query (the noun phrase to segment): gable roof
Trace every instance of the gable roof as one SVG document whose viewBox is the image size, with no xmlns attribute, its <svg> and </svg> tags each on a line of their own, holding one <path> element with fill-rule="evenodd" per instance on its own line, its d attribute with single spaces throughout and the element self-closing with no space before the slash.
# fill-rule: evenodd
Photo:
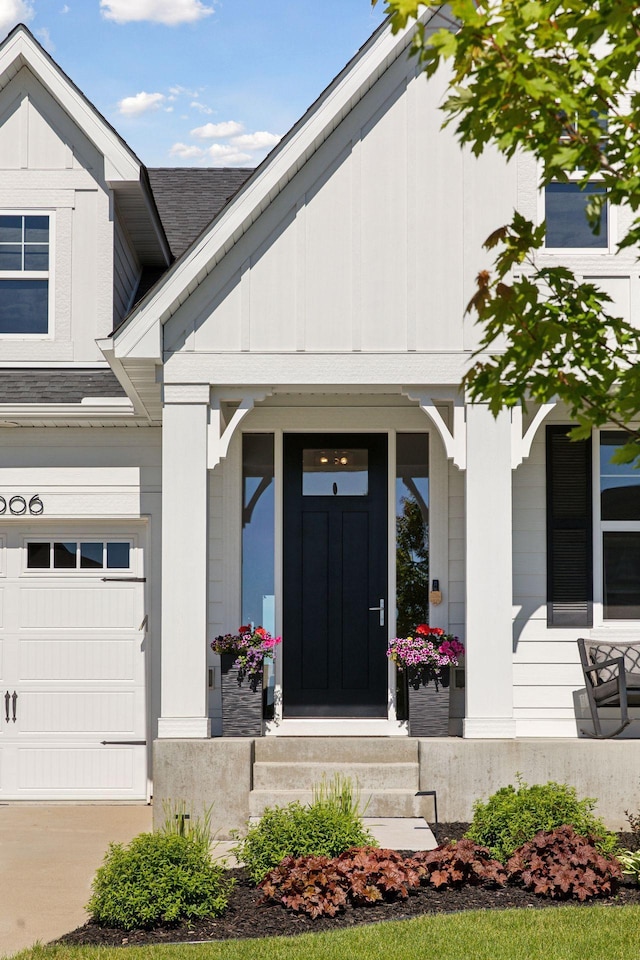
<svg viewBox="0 0 640 960">
<path fill-rule="evenodd" d="M 116 195 L 119 209 L 127 223 L 128 231 L 137 249 L 147 262 L 167 265 L 171 259 L 169 247 L 148 181 L 146 170 L 140 160 L 117 132 L 56 63 L 24 24 L 18 24 L 0 44 L 0 91 L 9 85 L 23 67 L 27 67 L 104 158 L 104 179 Z"/>
<path fill-rule="evenodd" d="M 394 61 L 406 51 L 415 30 L 413 24 L 394 35 L 389 18 L 374 33 L 342 71 L 274 149 L 205 231 L 135 307 L 114 334 L 115 356 L 147 358 L 158 361 L 162 360 L 162 325 L 177 311 L 184 300 L 207 276 L 291 180 Z M 436 21 L 439 9 L 422 13 L 422 22 Z"/>
</svg>

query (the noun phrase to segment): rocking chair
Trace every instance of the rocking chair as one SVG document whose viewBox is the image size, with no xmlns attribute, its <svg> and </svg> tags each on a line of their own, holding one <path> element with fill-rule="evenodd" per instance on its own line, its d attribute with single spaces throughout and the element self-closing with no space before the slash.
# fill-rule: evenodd
<svg viewBox="0 0 640 960">
<path fill-rule="evenodd" d="M 628 713 L 628 707 L 640 706 L 640 642 L 623 642 L 609 643 L 579 638 L 578 643 L 584 678 L 595 733 L 585 730 L 580 731 L 587 736 L 598 739 L 612 738 L 621 733 L 631 722 Z M 602 707 L 616 707 L 620 709 L 620 724 L 612 733 L 603 734 L 598 709 Z"/>
</svg>

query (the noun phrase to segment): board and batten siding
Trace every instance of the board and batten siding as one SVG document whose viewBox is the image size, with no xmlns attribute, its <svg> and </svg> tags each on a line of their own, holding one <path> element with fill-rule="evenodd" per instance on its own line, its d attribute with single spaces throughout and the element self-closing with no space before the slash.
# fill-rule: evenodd
<svg viewBox="0 0 640 960">
<path fill-rule="evenodd" d="M 141 271 L 140 264 L 120 218 L 116 215 L 114 233 L 114 279 L 113 312 L 114 327 L 124 317 L 131 307 L 132 299 L 139 283 Z"/>
<path fill-rule="evenodd" d="M 472 348 L 477 334 L 463 322 L 464 308 L 472 292 L 473 279 L 487 259 L 481 244 L 496 225 L 509 219 L 516 199 L 515 168 L 494 155 L 477 161 L 459 147 L 451 131 L 441 131 L 442 114 L 438 109 L 445 83 L 439 75 L 428 83 L 403 56 L 392 65 L 310 158 L 165 325 L 164 344 L 166 353 L 219 352 L 448 352 Z"/>
<path fill-rule="evenodd" d="M 25 65 L 0 93 L 0 212 L 43 212 L 51 215 L 50 248 L 50 286 L 52 294 L 49 338 L 2 339 L 2 361 L 91 362 L 103 359 L 94 340 L 108 335 L 113 327 L 113 278 L 114 242 L 108 191 L 104 182 L 102 157 L 59 105 Z"/>
</svg>

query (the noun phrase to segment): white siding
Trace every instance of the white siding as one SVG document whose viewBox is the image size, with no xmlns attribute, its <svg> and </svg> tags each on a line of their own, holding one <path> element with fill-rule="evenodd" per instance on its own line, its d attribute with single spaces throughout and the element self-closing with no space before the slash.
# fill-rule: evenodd
<svg viewBox="0 0 640 960">
<path fill-rule="evenodd" d="M 2 361 L 92 362 L 103 359 L 94 340 L 108 335 L 113 327 L 113 228 L 109 194 L 103 178 L 103 158 L 27 68 L 23 67 L 11 83 L 0 94 L 0 210 L 45 212 L 52 214 L 50 280 L 53 296 L 50 318 L 50 336 L 46 339 L 0 338 L 0 357 Z"/>
<path fill-rule="evenodd" d="M 138 285 L 140 277 L 140 264 L 120 219 L 116 215 L 114 235 L 114 293 L 113 316 L 114 326 L 123 318 L 130 308 L 132 297 Z"/>
<path fill-rule="evenodd" d="M 487 260 L 480 247 L 489 232 L 510 216 L 516 197 L 516 168 L 491 155 L 479 163 L 461 151 L 451 131 L 441 131 L 442 113 L 437 109 L 445 88 L 442 77 L 429 83 L 414 74 L 414 65 L 402 56 L 388 70 L 300 170 L 166 325 L 164 346 L 166 351 L 341 352 L 455 351 L 464 349 L 463 311 L 478 270 Z"/>
</svg>

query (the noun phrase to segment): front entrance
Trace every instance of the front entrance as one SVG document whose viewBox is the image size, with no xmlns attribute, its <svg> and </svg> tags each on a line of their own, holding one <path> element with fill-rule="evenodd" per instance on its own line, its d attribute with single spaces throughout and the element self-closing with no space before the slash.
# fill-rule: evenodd
<svg viewBox="0 0 640 960">
<path fill-rule="evenodd" d="M 283 634 L 286 639 L 286 652 L 283 645 L 283 714 L 285 718 L 323 717 L 386 718 L 388 693 L 387 643 L 387 554 L 387 435 L 376 434 L 315 434 L 284 436 L 284 517 Z"/>
</svg>

